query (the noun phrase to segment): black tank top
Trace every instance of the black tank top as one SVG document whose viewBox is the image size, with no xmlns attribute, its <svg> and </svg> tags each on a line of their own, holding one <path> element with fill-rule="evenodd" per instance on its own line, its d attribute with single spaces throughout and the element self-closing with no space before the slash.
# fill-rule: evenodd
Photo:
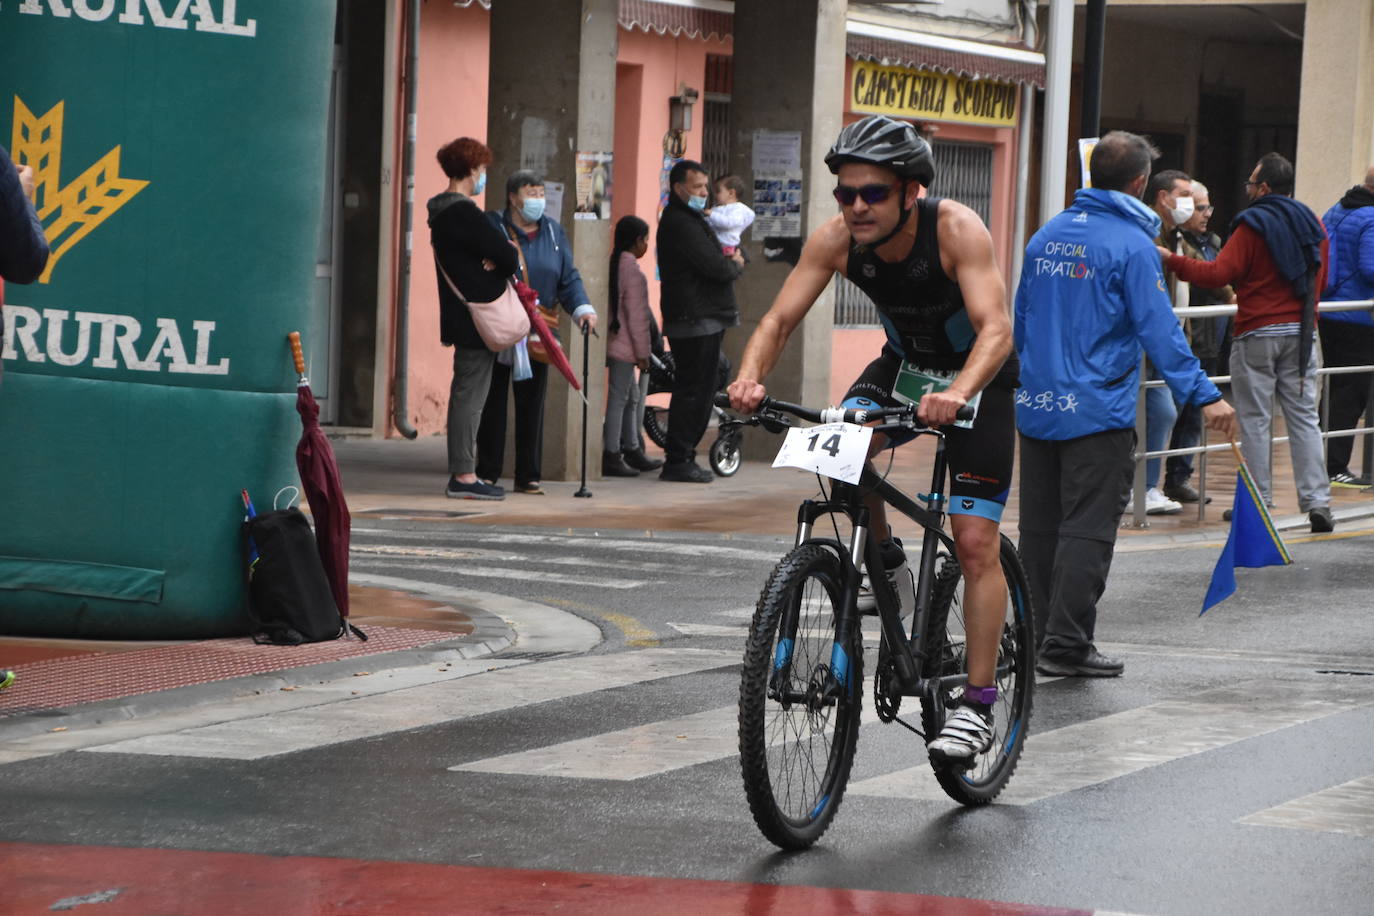
<svg viewBox="0 0 1374 916">
<path fill-rule="evenodd" d="M 887 334 L 888 346 L 896 355 L 925 368 L 947 370 L 962 368 L 977 336 L 966 312 L 960 287 L 945 274 L 941 263 L 937 227 L 940 198 L 921 198 L 916 202 L 917 234 L 908 256 L 897 263 L 883 262 L 872 249 L 852 245 L 847 262 L 847 277 L 874 301 Z M 997 375 L 997 379 L 1015 384 L 1017 374 L 1016 357 L 1012 354 Z"/>
</svg>

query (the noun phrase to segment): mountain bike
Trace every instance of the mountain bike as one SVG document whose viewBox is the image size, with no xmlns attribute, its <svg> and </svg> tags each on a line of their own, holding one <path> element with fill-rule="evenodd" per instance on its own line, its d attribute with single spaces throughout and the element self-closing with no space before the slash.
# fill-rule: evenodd
<svg viewBox="0 0 1374 916">
<path fill-rule="evenodd" d="M 920 495 L 921 506 L 864 461 L 855 484 L 821 474 L 821 499 L 805 499 L 799 508 L 795 544 L 768 576 L 752 619 L 743 662 L 739 706 L 739 737 L 744 787 L 755 822 L 768 839 L 785 850 L 805 849 L 816 842 L 829 826 L 841 803 L 855 755 L 863 700 L 863 639 L 857 601 L 865 568 L 875 572 L 869 576 L 881 629 L 872 687 L 873 704 L 880 722 L 901 724 L 930 742 L 939 732 L 949 711 L 966 686 L 963 584 L 952 537 L 944 531 L 946 458 L 944 431 L 918 425 L 915 406 L 869 410 L 815 409 L 765 398 L 754 415 L 741 420 L 779 434 L 794 427 L 789 416 L 826 425 L 798 431 L 811 448 L 838 450 L 839 433 L 877 419 L 873 432 L 911 432 L 934 439 L 935 452 L 930 493 Z M 996 667 L 993 746 L 966 768 L 932 765 L 937 782 L 953 800 L 969 806 L 988 804 L 1003 790 L 1018 763 L 1031 718 L 1035 657 L 1031 595 L 1018 553 L 1009 539 L 1002 535 L 999 554 L 1009 596 Z M 869 537 L 869 512 L 862 500 L 871 492 L 924 529 L 913 608 L 904 608 L 884 569 L 877 537 Z M 906 697 L 919 699 L 919 728 L 898 717 Z M 848 544 L 841 537 L 840 517 L 848 521 Z M 831 532 L 816 524 L 827 518 Z"/>
</svg>

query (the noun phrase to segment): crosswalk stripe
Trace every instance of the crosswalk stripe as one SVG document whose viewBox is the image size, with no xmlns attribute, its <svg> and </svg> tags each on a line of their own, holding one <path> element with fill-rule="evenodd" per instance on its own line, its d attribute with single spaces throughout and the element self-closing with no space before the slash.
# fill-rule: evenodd
<svg viewBox="0 0 1374 916">
<path fill-rule="evenodd" d="M 784 544 L 768 549 L 760 549 L 712 544 L 700 544 L 665 538 L 632 539 L 540 534 L 492 533 L 482 532 L 481 543 L 485 546 L 500 544 L 544 545 L 551 544 L 574 546 L 580 551 L 599 549 L 611 551 L 665 554 L 683 557 L 710 557 L 776 563 L 791 546 Z M 431 531 L 412 531 L 356 526 L 351 530 L 356 534 L 374 535 L 397 540 L 419 540 L 432 544 L 437 536 Z"/>
<path fill-rule="evenodd" d="M 748 634 L 749 626 L 748 622 L 734 625 L 688 623 L 670 622 L 666 625 L 685 635 L 689 636 L 726 637 L 734 637 L 742 639 Z"/>
<path fill-rule="evenodd" d="M 462 771 L 587 779 L 632 780 L 712 761 L 733 755 L 738 747 L 737 705 L 731 705 L 693 714 L 523 752 L 519 752 L 449 767 L 453 771 Z"/>
<path fill-rule="evenodd" d="M 1299 798 L 1240 819 L 1239 823 L 1342 834 L 1364 837 L 1374 837 L 1374 775 L 1370 775 Z"/>
<path fill-rule="evenodd" d="M 600 588 L 623 590 L 638 588 L 647 584 L 647 580 L 635 580 L 575 575 L 558 572 L 547 572 L 526 567 L 518 568 L 475 565 L 469 562 L 442 564 L 418 562 L 404 557 L 389 558 L 360 556 L 352 559 L 352 566 L 368 569 L 397 569 L 459 573 L 465 578 L 537 581 Z"/>
<path fill-rule="evenodd" d="M 251 760 L 519 708 L 611 688 L 704 671 L 738 663 L 738 652 L 690 649 L 647 649 L 639 651 L 564 659 L 502 669 L 442 683 L 401 689 L 378 695 L 90 747 L 85 751 Z"/>
<path fill-rule="evenodd" d="M 1256 680 L 1179 699 L 1161 702 L 1042 733 L 1031 731 L 1017 770 L 998 801 L 1008 804 L 1028 804 L 1254 737 L 1374 703 L 1374 687 L 1346 687 L 1340 695 L 1334 695 L 1328 683 L 1284 683 L 1279 690 L 1273 680 Z M 946 798 L 927 766 L 923 764 L 857 782 L 847 789 L 851 794 L 931 800 Z"/>
</svg>

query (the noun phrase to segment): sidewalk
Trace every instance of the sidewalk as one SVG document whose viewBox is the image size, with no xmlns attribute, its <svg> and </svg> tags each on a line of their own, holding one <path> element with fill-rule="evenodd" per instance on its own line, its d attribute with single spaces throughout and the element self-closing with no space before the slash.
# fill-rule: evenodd
<svg viewBox="0 0 1374 916">
<path fill-rule="evenodd" d="M 161 643 L 37 639 L 0 636 L 0 665 L 17 669 L 18 682 L 0 694 L 0 739 L 15 731 L 54 730 L 146 714 L 161 709 L 347 677 L 367 671 L 492 654 L 517 643 L 512 610 L 499 595 L 466 591 L 464 600 L 428 600 L 416 594 L 355 584 L 351 585 L 352 621 L 370 635 L 368 642 L 352 639 L 297 647 L 257 646 L 246 638 Z M 665 533 L 791 535 L 798 501 L 817 492 L 816 477 L 799 471 L 771 469 L 767 462 L 747 461 L 736 475 L 705 485 L 662 482 L 652 473 L 634 479 L 588 480 L 591 498 L 574 498 L 579 482 L 544 481 L 544 496 L 511 494 L 501 502 L 450 500 L 444 496 L 445 443 L 441 436 L 416 440 L 339 440 L 334 443 L 356 527 L 371 519 L 401 518 L 439 525 L 539 527 L 560 530 L 627 530 L 649 537 Z M 1175 516 L 1150 516 L 1148 529 L 1122 528 L 1117 549 L 1129 551 L 1224 542 L 1229 526 L 1220 517 L 1233 498 L 1236 464 L 1229 453 L 1220 452 L 1208 462 L 1207 493 L 1214 498 L 1201 521 L 1194 506 Z M 1308 535 L 1307 518 L 1298 513 L 1286 447 L 1275 451 L 1275 522 L 1290 538 Z M 1332 493 L 1338 536 L 1374 516 L 1374 493 L 1336 488 Z M 909 491 L 924 489 L 929 479 L 929 448 L 911 446 L 897 451 L 890 473 Z M 1003 521 L 1003 529 L 1015 538 L 1020 497 L 1014 487 Z M 766 441 L 764 432 L 749 430 L 754 441 Z"/>
</svg>

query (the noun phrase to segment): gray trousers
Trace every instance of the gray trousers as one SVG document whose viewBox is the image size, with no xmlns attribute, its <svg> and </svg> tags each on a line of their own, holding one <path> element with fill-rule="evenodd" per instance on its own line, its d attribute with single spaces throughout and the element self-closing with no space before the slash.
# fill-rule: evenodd
<svg viewBox="0 0 1374 916">
<path fill-rule="evenodd" d="M 455 346 L 453 375 L 447 412 L 447 444 L 449 473 L 456 476 L 476 472 L 476 438 L 484 405 L 489 391 L 496 354 L 488 349 L 468 349 Z"/>
<path fill-rule="evenodd" d="M 1020 492 L 1019 549 L 1031 590 L 1040 655 L 1056 660 L 1079 661 L 1094 645 L 1097 603 L 1103 593 L 1113 556 L 1118 524 L 1127 502 L 1133 474 L 1134 429 L 1108 431 L 1075 439 L 1052 441 L 1020 436 Z"/>
<path fill-rule="evenodd" d="M 1231 351 L 1232 398 L 1244 457 L 1253 478 L 1266 502 L 1272 502 L 1270 461 L 1273 403 L 1277 399 L 1286 423 L 1293 470 L 1300 511 L 1305 513 L 1316 507 L 1330 505 L 1330 489 L 1316 407 L 1318 388 L 1315 353 L 1311 356 L 1308 373 L 1300 395 L 1297 362 L 1300 334 L 1276 337 L 1247 337 L 1233 341 Z"/>
<path fill-rule="evenodd" d="M 639 450 L 638 428 L 641 421 L 642 405 L 639 386 L 636 377 L 636 365 L 611 358 L 608 362 L 608 391 L 603 436 L 603 451 L 616 453 Z"/>
</svg>

